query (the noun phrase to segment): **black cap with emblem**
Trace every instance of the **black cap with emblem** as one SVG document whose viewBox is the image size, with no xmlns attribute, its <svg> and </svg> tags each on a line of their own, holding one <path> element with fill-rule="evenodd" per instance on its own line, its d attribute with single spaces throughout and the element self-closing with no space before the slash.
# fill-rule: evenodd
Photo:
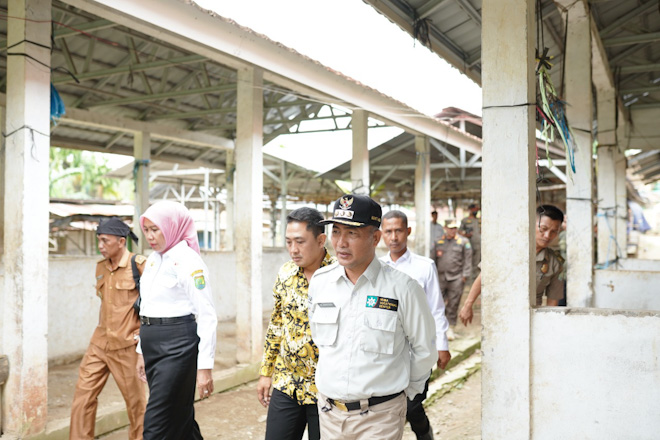
<svg viewBox="0 0 660 440">
<path fill-rule="evenodd" d="M 338 199 L 334 205 L 333 214 L 332 218 L 320 222 L 320 224 L 339 223 L 351 226 L 360 227 L 371 225 L 379 228 L 381 223 L 382 210 L 380 205 L 368 196 L 356 194 L 345 194 Z"/>
<path fill-rule="evenodd" d="M 127 224 L 116 217 L 112 217 L 108 219 L 100 221 L 95 234 L 99 235 L 104 234 L 113 235 L 125 238 L 129 236 L 138 244 L 138 237 L 132 232 L 130 228 Z"/>
</svg>

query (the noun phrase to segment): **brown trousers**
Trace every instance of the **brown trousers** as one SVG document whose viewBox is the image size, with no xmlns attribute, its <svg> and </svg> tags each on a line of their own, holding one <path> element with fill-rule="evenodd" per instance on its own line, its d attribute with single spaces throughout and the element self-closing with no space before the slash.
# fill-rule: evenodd
<svg viewBox="0 0 660 440">
<path fill-rule="evenodd" d="M 361 401 L 363 408 L 351 411 L 343 411 L 327 402 L 326 397 L 319 393 L 317 405 L 318 405 L 321 439 L 326 440 L 402 440 L 406 417 L 407 399 L 404 393 L 393 399 L 370 407 L 367 400 Z"/>
<path fill-rule="evenodd" d="M 130 427 L 129 440 L 142 440 L 144 414 L 146 407 L 146 400 L 144 384 L 139 380 L 136 370 L 137 355 L 134 345 L 119 350 L 105 351 L 94 344 L 90 344 L 80 364 L 79 375 L 72 404 L 69 439 L 74 440 L 93 440 L 94 436 L 98 398 L 111 373 L 125 400 Z"/>
</svg>

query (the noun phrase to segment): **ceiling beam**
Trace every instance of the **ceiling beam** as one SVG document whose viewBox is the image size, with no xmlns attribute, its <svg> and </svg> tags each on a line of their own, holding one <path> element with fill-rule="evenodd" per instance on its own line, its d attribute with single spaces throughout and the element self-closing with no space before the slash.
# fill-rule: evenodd
<svg viewBox="0 0 660 440">
<path fill-rule="evenodd" d="M 417 14 L 420 19 L 426 18 L 438 10 L 442 5 L 449 0 L 430 0 L 418 8 L 417 9 Z"/>
<path fill-rule="evenodd" d="M 631 88 L 620 89 L 619 94 L 623 95 L 628 94 L 647 93 L 651 93 L 660 92 L 660 86 L 655 85 L 657 86 L 651 86 Z"/>
<path fill-rule="evenodd" d="M 466 14 L 477 24 L 481 27 L 481 16 L 479 12 L 466 0 L 456 0 L 461 9 L 463 9 Z"/>
<path fill-rule="evenodd" d="M 632 20 L 658 6 L 657 0 L 649 0 L 641 5 L 633 9 L 616 20 L 612 23 L 601 30 L 600 33 L 601 39 L 608 36 Z"/>
<path fill-rule="evenodd" d="M 86 105 L 85 108 L 89 108 L 113 106 L 140 103 L 164 99 L 168 99 L 176 97 L 188 96 L 227 91 L 236 90 L 236 84 L 229 84 L 217 86 L 205 87 L 193 89 L 175 90 L 167 92 L 127 97 L 111 100 L 106 100 Z"/>
<path fill-rule="evenodd" d="M 648 64 L 629 66 L 622 66 L 618 68 L 618 72 L 622 74 L 642 73 L 647 72 L 651 72 L 660 71 L 660 63 L 656 63 L 652 64 Z"/>
<path fill-rule="evenodd" d="M 603 39 L 603 44 L 605 47 L 609 47 L 627 45 L 645 43 L 660 41 L 660 32 L 656 32 L 652 33 L 648 33 L 636 35 L 633 35 Z"/>
<path fill-rule="evenodd" d="M 133 64 L 82 73 L 76 76 L 79 81 L 84 81 L 112 76 L 119 74 L 135 73 L 153 69 L 162 69 L 167 67 L 195 63 L 206 60 L 205 57 L 198 55 L 188 55 L 164 60 L 160 60 L 139 64 Z M 75 81 L 70 75 L 62 75 L 52 79 L 53 84 L 58 84 L 71 83 Z"/>
<path fill-rule="evenodd" d="M 134 133 L 139 132 L 149 132 L 153 138 L 169 140 L 182 144 L 224 150 L 234 150 L 234 141 L 224 138 L 203 133 L 179 129 L 171 126 L 160 124 L 133 120 L 81 109 L 70 108 L 65 115 L 61 118 L 61 122 L 69 125 L 73 125 L 102 128 Z"/>
</svg>

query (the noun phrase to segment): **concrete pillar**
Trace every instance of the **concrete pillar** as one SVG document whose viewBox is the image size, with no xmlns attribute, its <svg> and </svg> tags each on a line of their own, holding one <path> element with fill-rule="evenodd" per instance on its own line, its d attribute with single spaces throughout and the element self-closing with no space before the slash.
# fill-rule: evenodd
<svg viewBox="0 0 660 440">
<path fill-rule="evenodd" d="M 4 204 L 5 190 L 6 186 L 4 185 L 5 179 L 4 167 L 5 155 L 5 141 L 4 136 L 0 136 L 0 183 L 2 183 L 0 186 L 0 256 L 2 255 L 4 246 Z M 6 133 L 5 121 L 6 111 L 5 107 L 0 107 L 0 133 Z M 0 295 L 0 307 L 2 304 L 2 295 Z M 0 336 L 2 333 L 2 327 L 0 322 Z M 1 336 L 0 339 L 0 353 L 2 348 L 1 341 Z M 1 265 L 1 258 L 0 263 Z"/>
<path fill-rule="evenodd" d="M 235 203 L 234 205 L 235 195 L 234 181 L 235 179 L 235 151 L 227 151 L 226 156 L 226 165 L 225 169 L 226 177 L 226 185 L 225 185 L 227 196 L 225 208 L 226 214 L 226 224 L 224 244 L 224 249 L 228 251 L 233 251 L 234 247 Z"/>
<path fill-rule="evenodd" d="M 281 241 L 283 247 L 286 247 L 286 237 L 287 215 L 287 196 L 288 192 L 287 171 L 287 167 L 286 162 L 283 161 L 281 164 L 281 189 L 280 196 L 281 204 L 280 219 Z"/>
<path fill-rule="evenodd" d="M 136 170 L 135 177 L 135 210 L 133 220 L 133 229 L 137 236 L 140 237 L 139 243 L 134 249 L 139 253 L 143 253 L 148 246 L 140 227 L 139 218 L 146 210 L 149 206 L 149 168 L 151 153 L 150 133 L 146 132 L 138 132 L 134 134 L 134 157 Z"/>
<path fill-rule="evenodd" d="M 415 252 L 420 255 L 427 256 L 430 254 L 430 237 L 431 231 L 429 218 L 430 218 L 431 187 L 430 178 L 430 143 L 428 137 L 424 136 L 415 136 L 416 159 L 415 178 L 415 209 L 416 215 L 415 238 Z"/>
<path fill-rule="evenodd" d="M 570 307 L 590 307 L 593 295 L 593 257 L 594 253 L 593 190 L 592 127 L 593 120 L 592 97 L 591 63 L 584 60 L 591 60 L 591 17 L 584 3 L 576 3 L 570 10 L 568 17 L 565 62 L 566 115 L 569 124 L 572 128 L 576 143 L 575 160 L 576 172 L 567 183 L 567 302 Z"/>
<path fill-rule="evenodd" d="M 597 223 L 598 227 L 597 244 L 597 262 L 601 267 L 608 266 L 613 263 L 618 254 L 615 240 L 616 234 L 616 210 L 617 206 L 616 201 L 616 166 L 615 155 L 617 148 L 616 146 L 603 146 L 599 145 L 597 152 L 597 193 L 598 206 L 597 213 Z"/>
<path fill-rule="evenodd" d="M 597 241 L 597 264 L 607 266 L 620 254 L 617 249 L 616 236 L 617 219 L 618 214 L 616 198 L 616 162 L 618 155 L 618 149 L 616 145 L 616 94 L 613 88 L 597 89 L 597 113 L 598 125 L 597 138 L 598 142 L 597 159 L 597 198 L 598 202 L 597 217 L 598 230 Z"/>
<path fill-rule="evenodd" d="M 351 175 L 352 189 L 353 193 L 370 195 L 370 190 L 369 159 L 368 142 L 367 144 L 368 134 L 368 113 L 364 110 L 354 110 L 352 114 L 352 143 Z"/>
<path fill-rule="evenodd" d="M 8 53 L 24 53 L 30 56 L 7 56 L 7 92 L 6 133 L 4 159 L 6 164 L 4 186 L 10 190 L 5 192 L 4 253 L 4 275 L 2 320 L 3 324 L 3 352 L 9 357 L 10 370 L 3 394 L 3 433 L 11 437 L 24 438 L 44 431 L 47 419 L 48 355 L 48 219 L 49 187 L 48 176 L 50 137 L 49 102 L 50 87 L 51 0 L 17 0 L 9 2 L 7 43 L 11 48 Z"/>
<path fill-rule="evenodd" d="M 530 306 L 535 289 L 534 236 L 535 184 L 534 161 L 535 129 L 535 79 L 534 74 L 535 4 L 533 0 L 501 0 L 497 2 L 482 2 L 483 118 L 482 199 L 482 268 L 483 288 L 482 311 L 482 348 L 483 352 L 482 383 L 482 436 L 483 440 L 502 439 L 529 439 L 531 434 L 530 407 Z M 502 258 L 501 249 L 507 249 L 507 258 Z"/>
<path fill-rule="evenodd" d="M 263 71 L 257 68 L 245 68 L 238 71 L 237 131 L 236 138 L 236 197 L 239 202 L 235 207 L 235 237 L 238 244 L 236 248 L 237 291 L 237 357 L 239 362 L 255 362 L 261 358 L 263 342 L 261 270 L 262 266 L 263 170 L 263 156 L 262 152 L 263 140 Z"/>
<path fill-rule="evenodd" d="M 617 148 L 616 159 L 616 182 L 615 186 L 617 207 L 616 226 L 616 232 L 617 242 L 625 259 L 627 256 L 627 222 L 628 218 L 627 195 L 626 177 L 627 165 L 627 159 L 622 149 Z"/>
</svg>

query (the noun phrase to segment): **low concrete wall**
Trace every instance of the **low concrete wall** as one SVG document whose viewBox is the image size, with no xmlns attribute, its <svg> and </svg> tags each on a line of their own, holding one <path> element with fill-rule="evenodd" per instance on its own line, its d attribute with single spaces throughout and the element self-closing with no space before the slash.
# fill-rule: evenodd
<svg viewBox="0 0 660 440">
<path fill-rule="evenodd" d="M 98 322 L 100 302 L 95 293 L 94 272 L 98 257 L 73 257 L 63 256 L 49 258 L 49 304 L 48 308 L 49 330 L 49 351 L 48 355 L 50 363 L 62 363 L 81 357 Z M 219 320 L 233 319 L 236 314 L 236 285 L 235 254 L 231 252 L 203 252 L 202 255 L 209 269 L 214 293 L 214 301 Z M 273 305 L 272 288 L 278 269 L 289 257 L 285 249 L 265 249 L 263 253 L 263 310 L 271 310 Z"/>
<path fill-rule="evenodd" d="M 660 379 L 658 357 L 660 349 L 660 313 L 648 312 L 630 313 L 590 309 L 536 309 L 532 314 L 531 369 L 532 439 L 657 439 L 660 428 Z"/>
<path fill-rule="evenodd" d="M 634 259 L 622 259 L 617 262 L 616 270 L 641 271 L 653 271 L 660 272 L 660 260 Z"/>
<path fill-rule="evenodd" d="M 597 270 L 594 274 L 594 307 L 601 309 L 634 310 L 660 310 L 660 271 L 643 271 L 638 268 L 649 268 L 650 264 L 641 264 L 637 266 L 629 263 L 628 267 L 637 267 L 637 270 Z"/>
</svg>

